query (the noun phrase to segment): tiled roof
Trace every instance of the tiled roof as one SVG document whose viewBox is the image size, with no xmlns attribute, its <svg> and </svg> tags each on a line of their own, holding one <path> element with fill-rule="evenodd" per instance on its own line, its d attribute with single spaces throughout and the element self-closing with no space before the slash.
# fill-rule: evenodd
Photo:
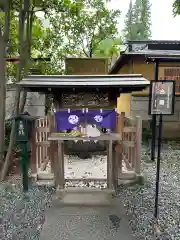
<svg viewBox="0 0 180 240">
<path fill-rule="evenodd" d="M 175 57 L 179 57 L 180 59 L 180 49 L 179 51 L 177 50 L 154 50 L 146 49 L 148 50 L 143 50 L 128 52 L 124 53 L 127 55 L 147 55 L 148 57 L 150 56 L 154 57 L 152 56 L 169 57 L 167 56 Z"/>
<path fill-rule="evenodd" d="M 65 90 L 74 88 L 79 89 L 84 89 L 100 88 L 104 88 L 108 89 L 113 88 L 115 92 L 116 90 L 117 89 L 122 88 L 127 89 L 136 88 L 140 88 L 144 89 L 146 87 L 151 83 L 140 74 L 121 74 L 119 75 L 58 75 L 54 75 L 50 76 L 44 75 L 32 75 L 25 77 L 21 82 L 17 83 L 20 87 L 28 89 L 31 91 L 44 92 L 48 90 L 48 91 L 52 89 L 53 91 L 57 89 L 63 89 Z"/>
<path fill-rule="evenodd" d="M 117 60 L 111 68 L 109 72 L 109 74 L 113 74 L 117 73 L 120 68 L 122 67 L 126 60 L 127 60 L 132 57 L 139 56 L 143 56 L 144 58 L 149 57 L 169 58 L 178 59 L 177 61 L 180 61 L 180 50 L 157 50 L 144 49 L 136 51 L 131 51 L 121 52 Z"/>
<path fill-rule="evenodd" d="M 18 83 L 17 84 L 23 87 L 34 87 L 38 86 L 45 87 L 63 87 L 67 88 L 78 87 L 100 86 L 118 86 L 139 84 L 139 85 L 143 84 L 147 84 L 148 86 L 149 81 L 148 81 L 140 74 L 122 74 L 118 75 L 54 75 L 50 76 L 46 75 L 31 75 L 23 78 L 23 80 Z"/>
</svg>

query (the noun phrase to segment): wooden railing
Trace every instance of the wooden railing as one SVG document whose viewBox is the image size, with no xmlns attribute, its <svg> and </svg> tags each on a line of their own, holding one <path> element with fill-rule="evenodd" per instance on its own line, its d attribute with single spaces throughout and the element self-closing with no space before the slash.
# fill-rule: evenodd
<svg viewBox="0 0 180 240">
<path fill-rule="evenodd" d="M 32 154 L 32 155 L 36 157 L 36 165 L 37 171 L 39 170 L 43 171 L 47 163 L 49 162 L 50 158 L 50 144 L 48 140 L 48 137 L 50 133 L 50 122 L 48 117 L 44 117 L 46 118 L 41 118 L 36 120 L 35 122 L 34 141 L 35 147 L 34 145 L 33 151 L 36 153 Z"/>
<path fill-rule="evenodd" d="M 121 157 L 117 160 L 119 161 L 117 164 L 118 166 L 116 170 L 119 172 L 115 175 L 120 177 L 124 169 L 122 166 L 124 165 L 127 171 L 132 171 L 138 174 L 140 173 L 141 151 L 141 145 L 142 125 L 142 121 L 140 117 L 132 118 L 124 116 L 124 114 L 119 114 L 117 117 L 116 132 L 122 134 L 122 142 L 118 144 L 116 149 L 120 149 L 121 153 Z M 53 157 L 57 149 L 56 143 L 50 142 L 48 140 L 49 133 L 55 130 L 54 118 L 52 117 L 46 117 L 42 118 L 36 120 L 35 125 L 32 144 L 32 158 L 36 160 L 36 167 L 37 171 L 43 171 L 46 167 L 46 166 L 50 159 L 52 170 L 53 168 Z"/>
<path fill-rule="evenodd" d="M 137 174 L 140 174 L 141 153 L 141 149 L 142 129 L 142 121 L 140 117 L 138 116 L 135 118 L 126 117 L 123 113 L 117 116 L 117 132 L 121 134 L 122 136 L 122 143 L 119 147 L 121 152 L 121 159 L 119 159 L 120 163 L 119 164 L 119 171 L 120 171 L 119 175 L 123 172 L 123 168 L 122 165 L 124 164 L 126 169 L 129 171 L 133 171 Z"/>
</svg>

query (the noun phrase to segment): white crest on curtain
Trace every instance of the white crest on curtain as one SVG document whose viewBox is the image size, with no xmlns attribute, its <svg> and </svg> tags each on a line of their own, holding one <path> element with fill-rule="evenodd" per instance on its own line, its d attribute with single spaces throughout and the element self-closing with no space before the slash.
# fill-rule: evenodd
<svg viewBox="0 0 180 240">
<path fill-rule="evenodd" d="M 102 122 L 103 120 L 103 116 L 99 115 L 96 115 L 94 118 L 96 122 Z"/>
<path fill-rule="evenodd" d="M 72 124 L 77 124 L 79 121 L 79 117 L 76 115 L 70 115 L 68 118 L 68 122 Z"/>
</svg>

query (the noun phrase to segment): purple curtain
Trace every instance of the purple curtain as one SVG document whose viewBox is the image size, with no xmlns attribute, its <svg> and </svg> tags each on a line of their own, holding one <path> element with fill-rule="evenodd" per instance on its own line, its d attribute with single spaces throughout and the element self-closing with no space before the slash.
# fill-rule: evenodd
<svg viewBox="0 0 180 240">
<path fill-rule="evenodd" d="M 110 129 L 112 129 L 111 130 L 115 128 L 116 120 L 116 114 L 115 110 L 103 110 L 102 112 L 99 110 L 89 110 L 87 114 L 86 112 L 86 118 L 88 123 L 93 124 L 95 124 L 103 128 Z"/>
<path fill-rule="evenodd" d="M 71 110 L 69 114 L 68 111 L 60 111 L 55 113 L 56 125 L 57 131 L 70 130 L 71 130 L 78 126 L 80 122 L 82 122 L 84 118 L 83 114 L 81 110 Z"/>
<path fill-rule="evenodd" d="M 71 110 L 69 114 L 68 111 L 62 111 L 56 112 L 55 117 L 56 121 L 57 131 L 70 130 L 74 129 L 76 127 L 81 123 L 86 121 L 89 124 L 95 124 L 103 128 L 110 129 L 114 129 L 116 122 L 116 114 L 115 110 L 103 110 L 102 112 L 99 110 L 87 110 L 89 111 L 84 113 L 80 110 Z"/>
</svg>

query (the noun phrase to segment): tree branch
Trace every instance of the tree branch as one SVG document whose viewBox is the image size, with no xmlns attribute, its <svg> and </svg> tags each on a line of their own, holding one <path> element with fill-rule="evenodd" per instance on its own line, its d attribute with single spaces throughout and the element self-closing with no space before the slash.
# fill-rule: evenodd
<svg viewBox="0 0 180 240">
<path fill-rule="evenodd" d="M 30 5 L 30 4 L 29 0 L 27 0 L 26 19 L 27 17 L 26 30 L 26 48 L 24 49 L 25 51 L 25 65 L 24 72 L 26 75 L 29 68 L 29 64 L 31 51 L 32 37 L 32 30 L 34 14 L 34 7 L 33 5 L 31 11 L 29 11 Z M 22 93 L 21 103 L 19 108 L 19 112 L 22 113 L 24 111 L 24 107 L 26 103 L 27 95 L 27 91 L 24 90 Z"/>
<path fill-rule="evenodd" d="M 93 45 L 92 40 L 89 47 L 89 54 L 90 58 L 92 58 L 93 52 Z"/>
</svg>

